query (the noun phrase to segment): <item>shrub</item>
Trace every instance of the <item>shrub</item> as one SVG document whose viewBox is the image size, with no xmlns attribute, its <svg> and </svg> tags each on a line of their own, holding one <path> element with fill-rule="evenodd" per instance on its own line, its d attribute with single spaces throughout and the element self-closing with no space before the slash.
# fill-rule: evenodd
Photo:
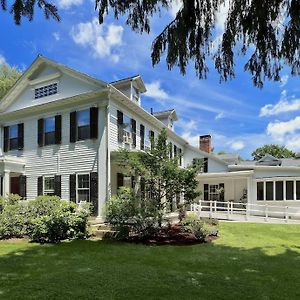
<svg viewBox="0 0 300 300">
<path fill-rule="evenodd" d="M 205 230 L 204 223 L 201 221 L 199 219 L 197 215 L 192 213 L 192 214 L 187 215 L 182 221 L 183 230 L 184 232 L 188 232 L 194 234 L 197 239 L 201 241 L 205 241 L 205 239 L 207 236 L 207 231 Z"/>
<path fill-rule="evenodd" d="M 130 233 L 134 233 L 143 237 L 149 236 L 155 234 L 159 230 L 159 226 L 158 222 L 161 217 L 150 201 L 147 202 L 146 200 L 141 204 L 139 200 L 135 198 L 131 189 L 122 187 L 118 192 L 117 196 L 112 197 L 107 203 L 105 212 L 106 216 L 106 221 L 112 225 L 116 227 L 119 232 L 118 238 L 122 239 L 128 237 Z"/>
<path fill-rule="evenodd" d="M 36 197 L 36 200 L 30 202 L 28 206 L 28 221 L 27 234 L 33 241 L 43 243 L 49 242 L 50 243 L 57 243 L 63 240 L 68 239 L 85 238 L 87 235 L 87 225 L 89 213 L 88 209 L 77 208 L 75 203 L 61 200 L 57 197 L 44 196 Z"/>
<path fill-rule="evenodd" d="M 0 239 L 6 239 L 16 237 L 14 238 L 19 238 L 23 236 L 26 232 L 26 214 L 27 212 L 26 207 L 27 206 L 22 203 L 18 203 L 14 204 L 6 205 L 3 208 L 2 212 L 0 215 Z"/>
</svg>

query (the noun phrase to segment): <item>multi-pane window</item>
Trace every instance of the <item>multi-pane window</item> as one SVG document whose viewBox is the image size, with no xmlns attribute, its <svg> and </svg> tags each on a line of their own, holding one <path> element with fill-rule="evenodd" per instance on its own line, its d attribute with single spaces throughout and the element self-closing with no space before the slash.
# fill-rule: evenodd
<svg viewBox="0 0 300 300">
<path fill-rule="evenodd" d="M 77 177 L 77 202 L 84 201 L 89 202 L 90 200 L 90 181 L 89 174 L 78 174 Z"/>
<path fill-rule="evenodd" d="M 146 150 L 150 150 L 151 148 L 151 130 L 147 128 L 145 128 L 144 141 L 144 149 Z"/>
<path fill-rule="evenodd" d="M 266 200 L 274 200 L 274 193 L 273 182 L 266 182 Z"/>
<path fill-rule="evenodd" d="M 257 182 L 257 200 L 264 200 L 264 183 L 262 182 Z"/>
<path fill-rule="evenodd" d="M 286 181 L 286 200 L 294 200 L 294 182 L 292 181 Z"/>
<path fill-rule="evenodd" d="M 9 126 L 9 150 L 17 150 L 18 148 L 18 125 L 11 125 L 13 126 Z"/>
<path fill-rule="evenodd" d="M 55 195 L 55 183 L 54 176 L 45 176 L 44 178 L 44 182 L 43 193 L 44 195 L 53 196 Z"/>
<path fill-rule="evenodd" d="M 283 181 L 276 181 L 275 185 L 276 193 L 276 200 L 283 200 Z"/>
<path fill-rule="evenodd" d="M 55 144 L 55 117 L 52 117 L 44 119 L 44 137 L 45 145 L 48 145 Z"/>
<path fill-rule="evenodd" d="M 88 110 L 85 110 L 77 112 L 77 124 L 78 140 L 82 140 L 89 139 L 90 137 L 90 111 Z"/>
<path fill-rule="evenodd" d="M 219 199 L 219 193 L 218 188 L 219 190 L 219 185 L 209 185 L 209 200 L 212 201 L 218 201 Z"/>
<path fill-rule="evenodd" d="M 35 99 L 37 99 L 48 96 L 56 94 L 58 89 L 57 88 L 57 83 L 52 83 L 54 84 L 51 84 L 37 88 L 35 88 Z"/>
<path fill-rule="evenodd" d="M 132 140 L 132 123 L 131 118 L 126 115 L 124 115 L 123 120 L 123 126 L 122 124 L 123 132 L 123 142 L 126 144 L 131 144 Z"/>
</svg>

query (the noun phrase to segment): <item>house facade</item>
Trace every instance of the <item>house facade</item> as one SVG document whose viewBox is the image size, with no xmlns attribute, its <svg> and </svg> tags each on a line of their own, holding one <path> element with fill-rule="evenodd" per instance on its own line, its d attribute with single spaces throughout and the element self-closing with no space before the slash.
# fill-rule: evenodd
<svg viewBox="0 0 300 300">
<path fill-rule="evenodd" d="M 204 160 L 204 171 L 212 173 L 227 171 L 227 164 L 221 159 L 208 152 L 194 147 L 174 132 L 174 124 L 178 118 L 174 110 L 149 114 L 141 105 L 141 96 L 146 90 L 142 77 L 136 76 L 109 83 L 96 79 L 41 56 L 38 56 L 12 88 L 0 102 L 0 195 L 11 193 L 19 194 L 25 199 L 30 200 L 39 195 L 57 195 L 63 199 L 76 202 L 87 201 L 93 203 L 95 215 L 101 217 L 106 200 L 116 192 L 119 186 L 132 184 L 132 178 L 127 177 L 117 163 L 116 153 L 121 147 L 134 151 L 147 151 L 150 146 L 150 138 L 158 135 L 164 128 L 167 132 L 169 141 L 172 145 L 173 155 L 179 155 L 182 168 L 192 164 L 194 159 Z"/>
</svg>

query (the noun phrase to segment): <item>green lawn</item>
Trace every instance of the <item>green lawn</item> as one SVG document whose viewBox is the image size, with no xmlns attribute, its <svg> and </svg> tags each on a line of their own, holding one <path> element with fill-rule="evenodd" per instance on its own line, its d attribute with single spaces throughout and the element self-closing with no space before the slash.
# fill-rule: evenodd
<svg viewBox="0 0 300 300">
<path fill-rule="evenodd" d="M 40 245 L 21 242 L 0 241 L 0 299 L 238 299 L 300 299 L 300 225 L 286 225 L 222 223 L 220 227 L 221 238 L 212 244 L 188 246 L 153 246 L 133 245 L 114 242 L 75 241 L 56 245 Z"/>
</svg>

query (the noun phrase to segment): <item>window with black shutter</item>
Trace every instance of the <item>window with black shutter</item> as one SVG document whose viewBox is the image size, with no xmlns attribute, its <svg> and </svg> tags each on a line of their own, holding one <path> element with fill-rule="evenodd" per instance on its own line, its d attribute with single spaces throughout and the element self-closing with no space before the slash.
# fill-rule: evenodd
<svg viewBox="0 0 300 300">
<path fill-rule="evenodd" d="M 124 116 L 123 118 L 123 114 L 122 112 L 118 110 L 117 113 L 117 119 L 118 135 L 118 141 L 119 143 L 123 143 L 123 135 L 124 137 L 123 128 L 124 130 L 123 126 L 124 120 L 123 121 Z"/>
<path fill-rule="evenodd" d="M 26 177 L 25 175 L 21 175 L 19 178 L 19 186 L 20 184 L 19 192 L 20 196 L 24 199 L 26 199 L 27 195 L 26 194 Z"/>
<path fill-rule="evenodd" d="M 131 119 L 132 133 L 132 144 L 133 148 L 136 148 L 136 121 L 133 119 Z"/>
<path fill-rule="evenodd" d="M 39 147 L 48 146 L 46 145 L 60 144 L 61 142 L 61 124 L 62 120 L 61 115 L 58 115 L 54 117 L 50 117 L 38 120 L 38 143 Z"/>
<path fill-rule="evenodd" d="M 39 176 L 41 177 L 38 177 L 37 184 L 37 195 L 39 196 L 43 195 L 43 176 Z"/>
<path fill-rule="evenodd" d="M 145 129 L 144 125 L 141 124 L 140 127 L 140 149 L 143 150 L 144 150 L 145 133 Z"/>
<path fill-rule="evenodd" d="M 91 121 L 90 110 L 85 110 L 81 111 L 78 111 L 77 114 L 77 140 L 83 140 L 90 139 L 91 135 L 90 134 L 91 132 L 90 127 Z"/>
<path fill-rule="evenodd" d="M 59 175 L 55 175 L 54 178 L 54 194 L 59 197 L 61 197 L 61 176 Z"/>
<path fill-rule="evenodd" d="M 93 139 L 97 139 L 98 137 L 98 107 L 91 107 L 90 110 L 90 138 Z"/>
<path fill-rule="evenodd" d="M 71 174 L 69 177 L 69 187 L 70 201 L 77 203 L 76 202 L 76 174 Z"/>
<path fill-rule="evenodd" d="M 70 143 L 75 143 L 77 140 L 77 113 L 75 112 L 71 112 L 70 115 Z"/>
<path fill-rule="evenodd" d="M 20 124 L 8 126 L 4 127 L 4 142 L 3 149 L 4 147 L 4 152 L 6 152 L 10 150 L 22 150 L 24 147 L 24 125 L 25 124 L 21 123 Z"/>
</svg>

